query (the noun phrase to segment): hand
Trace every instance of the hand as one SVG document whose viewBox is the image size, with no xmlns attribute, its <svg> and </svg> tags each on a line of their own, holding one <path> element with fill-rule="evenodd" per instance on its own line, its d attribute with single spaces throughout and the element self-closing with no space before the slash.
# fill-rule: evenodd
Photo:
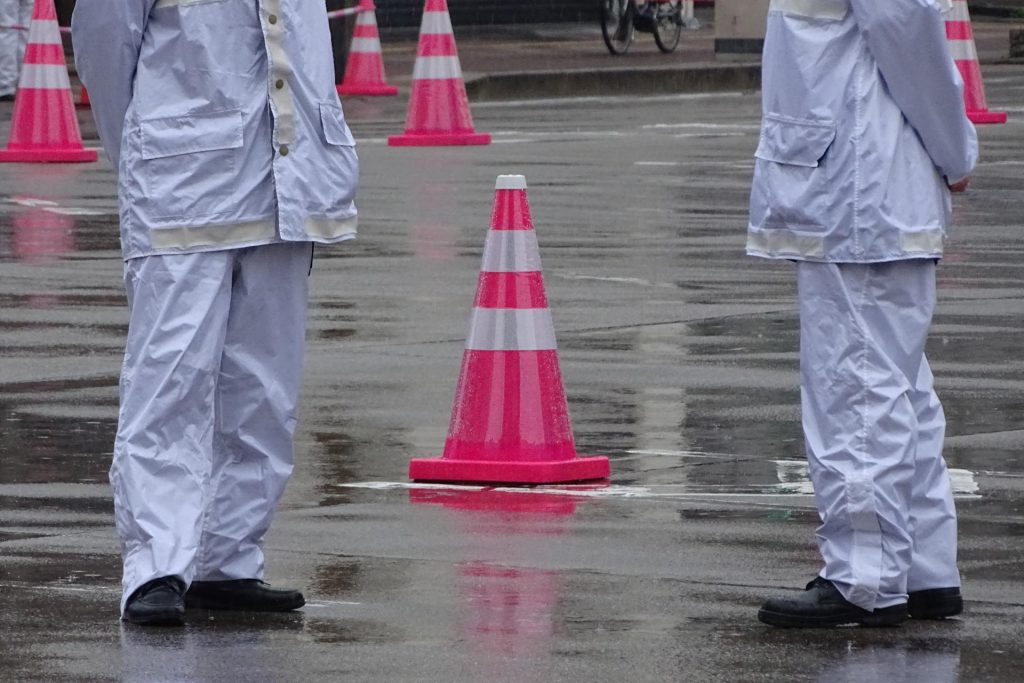
<svg viewBox="0 0 1024 683">
<path fill-rule="evenodd" d="M 970 183 L 971 178 L 972 177 L 968 176 L 954 183 L 948 183 L 949 190 L 953 193 L 963 193 L 968 187 Z"/>
</svg>

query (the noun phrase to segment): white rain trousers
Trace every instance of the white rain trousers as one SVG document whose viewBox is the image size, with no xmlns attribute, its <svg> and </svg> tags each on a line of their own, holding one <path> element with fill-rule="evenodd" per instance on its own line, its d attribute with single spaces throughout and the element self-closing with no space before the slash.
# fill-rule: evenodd
<svg viewBox="0 0 1024 683">
<path fill-rule="evenodd" d="M 19 82 L 20 66 L 23 61 L 28 31 L 8 28 L 16 25 L 27 27 L 31 19 L 33 7 L 33 0 L 0 0 L 0 96 L 15 94 Z"/>
<path fill-rule="evenodd" d="M 293 467 L 292 440 L 302 371 L 311 243 L 283 243 L 237 250 L 145 257 L 126 261 L 125 278 L 130 314 L 128 340 L 121 380 L 121 408 L 110 479 L 114 490 L 116 522 L 121 541 L 124 564 L 122 608 L 132 591 L 151 579 L 174 574 L 185 581 L 263 578 L 262 540 Z"/>
<path fill-rule="evenodd" d="M 801 261 L 797 264 L 801 327 L 802 416 L 810 471 L 821 520 L 817 540 L 826 566 L 820 575 L 834 583 L 847 600 L 869 611 L 906 602 L 908 591 L 960 586 L 956 561 L 957 525 L 949 476 L 941 453 L 946 423 L 923 349 L 935 304 L 935 263 L 931 260 L 908 260 L 881 264 L 828 264 Z"/>
</svg>

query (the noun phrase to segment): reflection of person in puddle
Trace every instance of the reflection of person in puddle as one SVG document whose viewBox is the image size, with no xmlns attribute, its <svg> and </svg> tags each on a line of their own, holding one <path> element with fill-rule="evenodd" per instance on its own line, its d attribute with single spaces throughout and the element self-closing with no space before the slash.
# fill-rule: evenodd
<svg viewBox="0 0 1024 683">
<path fill-rule="evenodd" d="M 811 477 L 822 522 L 817 534 L 825 566 L 802 594 L 768 600 L 758 615 L 763 622 L 783 626 L 892 625 L 911 618 L 942 618 L 962 611 L 956 560 L 956 519 L 949 478 L 941 453 L 945 421 L 923 350 L 935 303 L 935 271 L 950 220 L 950 191 L 964 191 L 977 158 L 977 135 L 964 113 L 961 79 L 949 53 L 939 0 L 772 0 L 764 52 L 763 120 L 751 199 L 748 254 L 796 261 L 800 309 L 802 418 Z"/>
<path fill-rule="evenodd" d="M 130 317 L 122 379 L 120 413 L 111 476 L 124 563 L 122 615 L 128 622 L 181 625 L 186 607 L 284 612 L 304 605 L 302 593 L 264 585 L 263 539 L 293 467 L 293 437 L 301 376 L 312 243 L 336 243 L 355 236 L 357 158 L 336 92 L 325 6 L 322 1 L 266 0 L 221 3 L 215 0 L 78 0 L 72 26 L 78 71 L 88 89 L 102 142 L 119 175 L 121 234 Z"/>
</svg>

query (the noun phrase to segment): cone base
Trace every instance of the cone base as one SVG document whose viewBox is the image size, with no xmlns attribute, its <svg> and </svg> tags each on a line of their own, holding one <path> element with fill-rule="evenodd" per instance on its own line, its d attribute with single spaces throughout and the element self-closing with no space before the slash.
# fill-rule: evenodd
<svg viewBox="0 0 1024 683">
<path fill-rule="evenodd" d="M 607 479 L 610 475 L 610 466 L 607 456 L 582 457 L 567 461 L 551 462 L 516 462 L 452 460 L 442 458 L 424 459 L 414 459 L 410 461 L 409 476 L 413 481 L 510 483 L 535 484 L 550 484 Z"/>
<path fill-rule="evenodd" d="M 98 153 L 96 149 L 81 148 L 83 149 L 47 150 L 16 150 L 6 149 L 0 150 L 0 163 L 10 162 L 23 163 L 78 162 L 92 162 L 98 160 Z"/>
<path fill-rule="evenodd" d="M 970 111 L 966 113 L 971 122 L 977 124 L 1003 124 L 1007 122 L 1007 114 L 1004 112 L 978 111 Z"/>
<path fill-rule="evenodd" d="M 388 137 L 388 146 L 443 146 L 466 145 L 486 145 L 491 143 L 491 135 L 487 133 L 407 133 Z"/>
</svg>

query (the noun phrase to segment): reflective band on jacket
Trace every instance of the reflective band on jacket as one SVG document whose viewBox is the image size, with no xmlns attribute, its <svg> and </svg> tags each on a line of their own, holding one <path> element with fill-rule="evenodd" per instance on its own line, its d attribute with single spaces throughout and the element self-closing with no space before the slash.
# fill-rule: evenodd
<svg viewBox="0 0 1024 683">
<path fill-rule="evenodd" d="M 748 231 L 747 249 L 752 252 L 785 256 L 798 256 L 817 259 L 824 258 L 825 252 L 823 238 L 811 235 L 802 235 L 783 230 L 770 230 L 768 231 Z"/>
<path fill-rule="evenodd" d="M 474 308 L 466 341 L 466 349 L 485 351 L 525 351 L 556 350 L 556 345 L 553 323 L 549 309 L 494 309 Z"/>
<path fill-rule="evenodd" d="M 777 11 L 787 14 L 816 19 L 841 20 L 846 16 L 849 10 L 848 0 L 771 0 L 770 11 Z"/>
<path fill-rule="evenodd" d="M 825 259 L 824 240 L 817 236 L 776 229 L 777 230 L 748 231 L 747 248 L 749 252 L 784 257 L 790 256 L 812 259 Z M 923 230 L 913 232 L 901 231 L 899 237 L 904 256 L 938 256 L 942 254 L 944 243 L 944 234 L 939 230 Z"/>
<path fill-rule="evenodd" d="M 531 230 L 489 230 L 485 244 L 481 270 L 492 272 L 522 272 L 541 271 L 541 266 L 538 244 L 535 231 Z"/>
</svg>

